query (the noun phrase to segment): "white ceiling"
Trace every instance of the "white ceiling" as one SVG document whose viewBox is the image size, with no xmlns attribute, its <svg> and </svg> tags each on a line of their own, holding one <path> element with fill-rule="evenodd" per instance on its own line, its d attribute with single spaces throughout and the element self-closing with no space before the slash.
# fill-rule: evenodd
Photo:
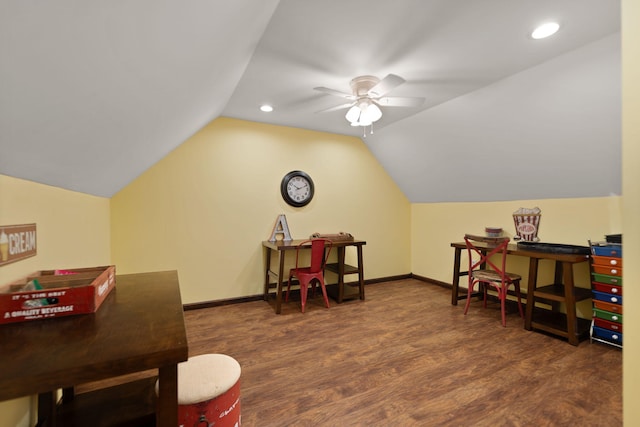
<svg viewBox="0 0 640 427">
<path fill-rule="evenodd" d="M 349 79 L 367 73 L 381 78 L 392 72 L 408 80 L 389 95 L 425 97 L 422 108 L 383 108 L 384 116 L 375 126 L 375 133 L 362 139 L 412 202 L 515 200 L 538 198 L 605 196 L 620 191 L 620 5 L 618 0 L 396 0 L 392 1 L 350 0 L 199 0 L 180 2 L 55 0 L 44 2 L 9 0 L 0 4 L 0 173 L 91 194 L 110 197 L 216 117 L 223 116 L 362 137 L 362 128 L 350 128 L 343 111 L 318 114 L 319 110 L 343 103 L 342 99 L 312 90 L 319 85 L 349 92 Z M 563 26 L 553 38 L 534 41 L 527 34 L 539 22 L 555 19 Z M 268 115 L 257 109 L 261 103 L 272 103 L 276 110 Z"/>
</svg>

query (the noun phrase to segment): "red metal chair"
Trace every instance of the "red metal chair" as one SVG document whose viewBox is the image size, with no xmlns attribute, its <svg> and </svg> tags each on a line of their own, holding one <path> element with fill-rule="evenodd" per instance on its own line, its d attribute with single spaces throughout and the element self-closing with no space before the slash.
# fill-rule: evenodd
<svg viewBox="0 0 640 427">
<path fill-rule="evenodd" d="M 509 286 L 514 285 L 520 317 L 524 318 L 521 302 L 520 285 L 521 276 L 517 274 L 506 272 L 505 268 L 507 253 L 508 237 L 488 237 L 465 234 L 465 239 L 469 261 L 468 275 L 469 279 L 467 298 L 464 312 L 465 316 L 469 308 L 475 285 L 480 283 L 483 290 L 483 307 L 487 307 L 487 289 L 489 285 L 497 291 L 501 306 L 502 325 L 506 327 L 506 319 L 505 304 Z M 489 244 L 484 247 L 477 247 L 473 242 L 483 242 Z M 495 256 L 501 258 L 496 262 L 491 258 Z"/>
<path fill-rule="evenodd" d="M 292 278 L 297 277 L 300 285 L 301 305 L 302 312 L 304 314 L 309 284 L 313 283 L 313 294 L 315 294 L 316 281 L 319 282 L 327 308 L 330 307 L 324 280 L 324 273 L 325 265 L 332 248 L 332 241 L 327 239 L 311 239 L 300 243 L 296 249 L 296 266 L 290 270 L 285 301 L 288 301 Z M 299 267 L 299 255 L 301 250 L 308 248 L 309 243 L 311 243 L 311 265 L 308 267 Z"/>
</svg>

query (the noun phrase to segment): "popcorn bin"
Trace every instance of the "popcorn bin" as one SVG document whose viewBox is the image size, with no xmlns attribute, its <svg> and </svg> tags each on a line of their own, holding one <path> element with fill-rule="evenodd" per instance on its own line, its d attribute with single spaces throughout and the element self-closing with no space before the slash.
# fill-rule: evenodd
<svg viewBox="0 0 640 427">
<path fill-rule="evenodd" d="M 526 212 L 526 209 L 521 208 L 521 209 L 513 214 L 514 223 L 516 230 L 516 236 L 514 236 L 514 240 L 532 241 L 539 241 L 538 234 L 539 227 L 541 216 L 540 210 L 537 208 L 531 209 L 532 212 Z"/>
</svg>

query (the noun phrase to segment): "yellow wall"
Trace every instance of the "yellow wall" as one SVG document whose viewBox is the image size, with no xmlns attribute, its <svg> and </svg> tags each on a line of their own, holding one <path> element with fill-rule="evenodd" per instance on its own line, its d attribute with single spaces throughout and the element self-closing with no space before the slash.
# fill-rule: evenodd
<svg viewBox="0 0 640 427">
<path fill-rule="evenodd" d="M 628 427 L 640 425 L 640 406 L 637 401 L 640 393 L 640 325 L 640 302 L 640 265 L 625 260 L 640 260 L 640 169 L 638 165 L 640 161 L 640 88 L 640 56 L 638 52 L 640 44 L 640 3 L 636 0 L 622 0 L 622 43 L 623 61 L 622 65 L 623 75 L 622 81 L 623 93 L 623 212 L 625 272 L 624 283 L 628 283 L 632 286 L 625 286 L 624 301 L 625 308 L 624 317 L 623 397 L 624 423 Z"/>
<path fill-rule="evenodd" d="M 85 267 L 110 264 L 110 232 L 109 199 L 92 196 L 0 175 L 0 225 L 8 225 L 28 223 L 37 223 L 37 256 L 0 267 L 0 284 L 4 284 L 24 276 L 38 270 L 60 268 Z M 0 426 L 26 426 L 29 422 L 30 397 L 0 403 Z"/>
<path fill-rule="evenodd" d="M 120 273 L 178 269 L 184 303 L 200 302 L 261 294 L 264 263 L 261 241 L 269 239 L 278 214 L 285 214 L 293 238 L 306 238 L 315 232 L 325 233 L 348 232 L 368 242 L 364 249 L 365 278 L 377 278 L 410 273 L 410 204 L 360 139 L 337 135 L 223 118 L 219 117 L 113 197 L 111 201 L 112 235 L 112 258 Z M 282 177 L 291 170 L 302 170 L 310 174 L 315 184 L 315 197 L 307 207 L 294 208 L 287 205 L 279 194 Z M 352 259 L 356 252 L 352 247 L 348 257 Z"/>
<path fill-rule="evenodd" d="M 60 268 L 67 268 L 102 265 L 108 264 L 110 260 L 110 224 L 109 199 L 66 190 L 6 176 L 0 174 L 0 225 L 7 225 L 29 223 L 37 223 L 37 256 L 0 267 L 0 283 L 11 281 L 37 270 Z"/>
</svg>

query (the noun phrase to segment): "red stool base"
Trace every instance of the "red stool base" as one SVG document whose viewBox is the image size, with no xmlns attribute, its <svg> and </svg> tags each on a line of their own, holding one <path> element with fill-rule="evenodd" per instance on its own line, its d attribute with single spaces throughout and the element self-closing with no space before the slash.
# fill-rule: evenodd
<svg viewBox="0 0 640 427">
<path fill-rule="evenodd" d="M 190 427 L 194 426 L 201 427 L 239 427 L 241 423 L 240 396 L 240 381 L 238 380 L 228 391 L 208 401 L 192 404 L 178 406 L 178 414 L 179 426 Z"/>
</svg>

